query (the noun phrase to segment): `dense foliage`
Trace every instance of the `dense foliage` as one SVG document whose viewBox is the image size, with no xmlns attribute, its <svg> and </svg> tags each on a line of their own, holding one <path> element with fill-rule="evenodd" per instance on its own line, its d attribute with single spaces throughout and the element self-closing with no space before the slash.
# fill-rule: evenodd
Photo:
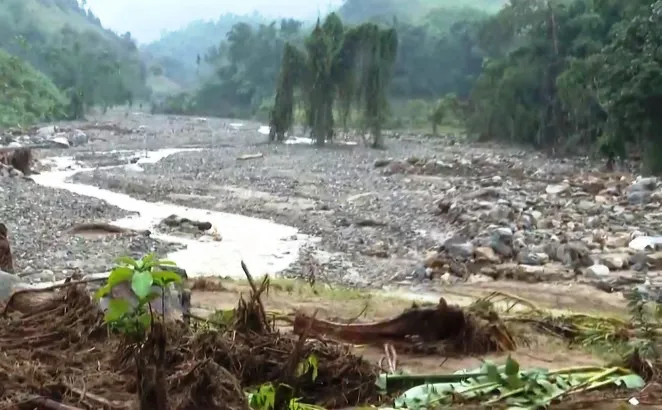
<svg viewBox="0 0 662 410">
<path fill-rule="evenodd" d="M 0 50 L 0 127 L 17 126 L 64 117 L 66 110 L 66 99 L 48 78 L 23 61 Z"/>
<path fill-rule="evenodd" d="M 3 0 L 0 4 L 0 47 L 15 56 L 27 61 L 50 78 L 68 99 L 67 110 L 62 114 L 73 119 L 83 116 L 87 108 L 96 105 L 107 107 L 131 102 L 135 99 L 149 97 L 149 91 L 146 85 L 147 71 L 130 33 L 120 36 L 103 28 L 98 18 L 75 0 Z M 30 98 L 40 98 L 36 95 Z"/>
<path fill-rule="evenodd" d="M 157 108 L 168 113 L 191 113 L 235 117 L 244 117 L 262 113 L 262 118 L 267 119 L 269 107 L 269 101 L 273 98 L 284 46 L 289 41 L 301 43 L 301 23 L 294 20 L 283 20 L 277 23 L 261 24 L 256 27 L 248 23 L 239 23 L 233 26 L 222 41 L 207 52 L 204 58 L 205 63 L 213 67 L 213 72 L 203 80 L 201 85 L 194 93 L 181 93 L 171 96 L 161 103 Z"/>
<path fill-rule="evenodd" d="M 550 151 L 575 153 L 579 149 L 598 149 L 608 156 L 624 156 L 628 146 L 639 152 L 655 153 L 661 151 L 658 131 L 661 119 L 656 119 L 657 102 L 662 98 L 662 56 L 659 51 L 662 40 L 662 2 L 649 0 L 618 1 L 614 0 L 575 0 L 571 2 L 552 2 L 540 0 L 512 0 L 510 4 L 475 30 L 475 36 L 488 57 L 469 99 L 466 123 L 469 129 L 484 138 L 531 144 Z"/>
</svg>

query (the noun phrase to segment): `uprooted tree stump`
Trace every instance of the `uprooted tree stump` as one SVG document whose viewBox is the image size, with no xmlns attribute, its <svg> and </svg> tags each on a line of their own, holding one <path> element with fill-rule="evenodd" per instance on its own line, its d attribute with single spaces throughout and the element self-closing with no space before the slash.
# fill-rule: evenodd
<svg viewBox="0 0 662 410">
<path fill-rule="evenodd" d="M 496 315 L 487 321 L 479 318 L 470 313 L 464 311 L 457 306 L 449 306 L 442 297 L 438 305 L 432 308 L 414 306 L 393 319 L 374 323 L 346 324 L 322 320 L 302 314 L 297 314 L 294 321 L 294 334 L 301 334 L 307 332 L 314 337 L 328 337 L 354 344 L 371 344 L 382 345 L 386 343 L 403 346 L 430 345 L 441 343 L 445 354 L 480 354 L 489 352 L 514 350 L 516 345 L 508 330 L 500 321 Z"/>
<path fill-rule="evenodd" d="M 0 163 L 10 166 L 20 171 L 25 175 L 30 175 L 30 168 L 33 157 L 31 148 L 21 147 L 11 149 L 0 151 Z"/>
</svg>

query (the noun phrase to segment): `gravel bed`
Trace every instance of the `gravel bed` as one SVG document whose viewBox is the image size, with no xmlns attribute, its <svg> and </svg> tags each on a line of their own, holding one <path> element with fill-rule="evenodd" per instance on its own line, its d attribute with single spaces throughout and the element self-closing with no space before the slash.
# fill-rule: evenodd
<svg viewBox="0 0 662 410">
<path fill-rule="evenodd" d="M 14 259 L 15 272 L 30 282 L 59 280 L 78 270 L 83 273 L 97 273 L 106 271 L 111 268 L 116 258 L 127 254 L 133 257 L 139 257 L 149 252 L 155 252 L 161 256 L 179 246 L 157 241 L 146 236 L 133 234 L 107 235 L 97 238 L 87 238 L 69 234 L 68 230 L 78 223 L 109 222 L 131 214 L 100 200 L 76 195 L 69 192 L 40 186 L 33 181 L 23 178 L 2 178 L 0 182 L 1 221 L 7 226 Z"/>
<path fill-rule="evenodd" d="M 420 233 L 436 223 L 437 217 L 429 210 L 436 194 L 428 182 L 412 180 L 406 175 L 385 176 L 375 170 L 374 162 L 384 157 L 423 156 L 445 149 L 449 141 L 414 141 L 392 140 L 386 153 L 358 146 L 335 145 L 319 149 L 305 145 L 286 145 L 276 146 L 244 143 L 236 146 L 175 154 L 154 164 L 141 165 L 143 172 L 131 172 L 117 169 L 80 173 L 72 177 L 73 181 L 125 193 L 140 199 L 173 203 L 267 219 L 298 228 L 304 233 L 320 237 L 322 242 L 310 250 L 303 250 L 300 263 L 291 268 L 289 274 L 299 275 L 313 264 L 322 264 L 316 268 L 326 280 L 364 286 L 384 283 L 393 277 L 411 274 L 424 251 L 438 244 L 438 240 Z M 238 160 L 242 155 L 262 153 L 262 159 Z M 226 140 L 235 138 L 231 133 Z"/>
</svg>

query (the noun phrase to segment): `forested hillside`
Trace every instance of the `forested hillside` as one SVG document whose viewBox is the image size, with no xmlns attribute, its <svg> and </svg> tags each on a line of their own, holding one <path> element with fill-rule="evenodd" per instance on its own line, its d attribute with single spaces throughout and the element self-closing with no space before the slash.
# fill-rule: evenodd
<svg viewBox="0 0 662 410">
<path fill-rule="evenodd" d="M 157 109 L 165 112 L 182 113 L 190 113 L 236 117 L 245 117 L 258 114 L 267 115 L 269 108 L 269 101 L 273 96 L 284 45 L 289 41 L 296 43 L 302 41 L 302 23 L 294 20 L 284 20 L 267 24 L 256 25 L 249 23 L 239 23 L 234 25 L 223 40 L 206 52 L 205 63 L 213 67 L 212 72 L 194 92 L 174 95 L 162 102 Z"/>
<path fill-rule="evenodd" d="M 597 149 L 607 156 L 624 155 L 627 147 L 649 156 L 647 164 L 660 170 L 659 160 L 661 151 L 659 103 L 662 99 L 662 56 L 659 52 L 662 42 L 662 2 L 647 0 L 620 1 L 616 0 L 576 0 L 566 3 L 528 0 L 515 2 L 474 30 L 475 45 L 485 53 L 486 60 L 483 70 L 475 83 L 465 110 L 467 128 L 483 138 L 531 144 L 550 151 L 572 153 Z"/>
<path fill-rule="evenodd" d="M 205 63 L 204 58 L 211 48 L 218 46 L 220 42 L 236 23 L 246 23 L 252 26 L 256 26 L 267 21 L 257 13 L 246 16 L 241 16 L 229 13 L 221 16 L 215 21 L 194 21 L 181 29 L 164 33 L 159 40 L 142 47 L 141 50 L 152 60 L 152 64 L 160 67 L 163 75 L 180 85 L 185 87 L 193 85 L 199 80 L 201 64 Z"/>
<path fill-rule="evenodd" d="M 48 78 L 23 61 L 0 50 L 0 83 L 3 87 L 0 97 L 0 126 L 13 126 L 29 124 L 43 120 L 49 120 L 62 118 L 66 115 L 67 101 L 65 97 Z"/>
<path fill-rule="evenodd" d="M 264 120 L 272 104 L 276 80 L 280 67 L 284 45 L 287 41 L 301 45 L 310 30 L 303 22 L 285 20 L 268 24 L 255 25 L 244 23 L 236 24 L 224 39 L 208 52 L 207 63 L 214 67 L 213 72 L 195 92 L 179 94 L 168 99 L 156 108 L 165 112 L 228 116 L 257 116 Z M 435 9 L 415 23 L 397 21 L 395 27 L 399 40 L 398 51 L 389 92 L 390 96 L 400 102 L 421 99 L 419 103 L 408 104 L 414 110 L 421 111 L 419 105 L 429 103 L 448 93 L 467 95 L 482 64 L 482 55 L 468 45 L 471 27 L 489 16 L 479 9 L 459 8 L 445 9 Z M 422 113 L 423 121 L 427 122 L 427 113 Z"/>
<path fill-rule="evenodd" d="M 149 90 L 146 85 L 147 71 L 134 42 L 129 33 L 119 36 L 111 31 L 104 29 L 96 16 L 79 5 L 77 0 L 1 0 L 0 5 L 0 48 L 21 60 L 4 58 L 0 60 L 2 72 L 8 74 L 16 71 L 16 67 L 6 65 L 27 62 L 46 75 L 66 98 L 66 109 L 60 114 L 71 118 L 83 116 L 87 108 L 97 104 L 103 107 L 130 102 L 138 98 L 148 98 Z M 34 95 L 25 96 L 31 100 L 38 100 L 41 95 L 49 96 L 53 94 L 47 79 L 40 77 L 27 82 L 43 85 L 47 91 L 43 95 L 36 91 Z M 19 118 L 30 118 L 35 121 L 49 118 L 59 112 L 51 110 L 47 116 L 19 115 Z M 4 87 L 12 87 L 26 82 L 15 78 Z M 6 91 L 8 95 L 15 92 L 26 93 L 28 89 Z M 0 117 L 5 118 L 13 117 L 2 111 Z M 3 104 L 0 110 L 9 110 L 12 108 Z M 26 76 L 31 76 L 32 72 L 26 72 Z"/>
</svg>

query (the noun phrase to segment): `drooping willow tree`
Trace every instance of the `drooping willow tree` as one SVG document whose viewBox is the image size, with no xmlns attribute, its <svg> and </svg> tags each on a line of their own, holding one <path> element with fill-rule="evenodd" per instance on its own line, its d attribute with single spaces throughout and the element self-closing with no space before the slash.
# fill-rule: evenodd
<svg viewBox="0 0 662 410">
<path fill-rule="evenodd" d="M 274 107 L 271 112 L 270 124 L 271 128 L 270 137 L 271 141 L 284 141 L 285 133 L 294 125 L 295 91 L 300 92 L 305 114 L 305 124 L 310 131 L 311 136 L 319 146 L 333 139 L 335 122 L 334 111 L 338 113 L 342 124 L 345 128 L 353 107 L 361 114 L 364 131 L 369 131 L 373 137 L 372 144 L 373 148 L 381 148 L 384 144 L 381 127 L 389 110 L 386 94 L 397 52 L 398 40 L 394 28 L 382 29 L 371 22 L 349 28 L 344 27 L 339 17 L 333 12 L 322 23 L 318 22 L 305 42 L 305 50 L 301 50 L 288 43 L 285 47 L 278 80 Z"/>
</svg>

